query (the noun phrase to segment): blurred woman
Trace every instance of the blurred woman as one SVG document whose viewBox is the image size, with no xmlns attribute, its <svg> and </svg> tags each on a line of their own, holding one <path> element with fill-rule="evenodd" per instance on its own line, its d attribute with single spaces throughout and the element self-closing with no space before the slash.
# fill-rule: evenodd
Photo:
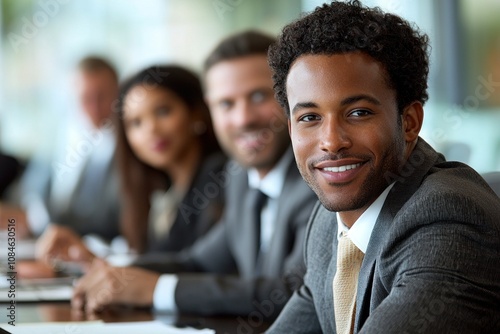
<svg viewBox="0 0 500 334">
<path fill-rule="evenodd" d="M 223 210 L 224 165 L 226 160 L 219 147 L 214 134 L 208 109 L 205 103 L 200 82 L 195 74 L 179 66 L 170 65 L 150 67 L 141 71 L 126 81 L 121 87 L 116 109 L 117 156 L 122 188 L 121 231 L 131 249 L 137 253 L 179 251 L 191 245 L 218 221 Z M 50 264 L 53 259 L 88 262 L 95 257 L 85 246 L 79 237 L 70 231 L 58 229 L 47 233 L 38 248 L 37 257 Z"/>
<path fill-rule="evenodd" d="M 117 124 L 118 143 L 117 147 L 118 161 L 123 190 L 122 232 L 131 247 L 140 253 L 152 251 L 178 251 L 190 245 L 210 228 L 220 217 L 223 204 L 223 191 L 220 177 L 225 161 L 214 135 L 208 109 L 204 101 L 201 85 L 197 77 L 189 71 L 177 66 L 157 66 L 145 69 L 131 78 L 122 86 L 118 106 L 119 118 Z"/>
</svg>

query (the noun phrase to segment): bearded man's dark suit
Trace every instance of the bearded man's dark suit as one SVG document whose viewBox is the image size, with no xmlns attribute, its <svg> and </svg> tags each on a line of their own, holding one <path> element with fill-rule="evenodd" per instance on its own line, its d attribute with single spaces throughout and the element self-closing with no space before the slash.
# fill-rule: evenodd
<svg viewBox="0 0 500 334">
<path fill-rule="evenodd" d="M 248 315 L 255 311 L 267 319 L 275 318 L 291 295 L 293 291 L 301 285 L 304 273 L 303 252 L 303 243 L 308 219 L 317 198 L 301 177 L 294 160 L 290 157 L 281 194 L 278 200 L 277 216 L 274 222 L 274 230 L 268 250 L 262 260 L 261 273 L 256 273 L 258 239 L 252 210 L 247 208 L 246 204 L 253 189 L 249 185 L 247 170 L 234 161 L 228 163 L 225 208 L 221 221 L 207 235 L 200 239 L 190 248 L 179 254 L 152 254 L 144 256 L 135 263 L 141 267 L 163 273 L 178 273 L 179 280 L 175 290 L 175 302 L 179 312 L 205 315 L 218 314 Z M 285 154 L 292 155 L 292 151 L 288 150 Z"/>
</svg>

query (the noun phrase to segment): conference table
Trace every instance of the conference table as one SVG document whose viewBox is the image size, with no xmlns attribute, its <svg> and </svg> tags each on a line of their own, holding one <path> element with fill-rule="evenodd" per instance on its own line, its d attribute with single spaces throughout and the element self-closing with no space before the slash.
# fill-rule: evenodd
<svg viewBox="0 0 500 334">
<path fill-rule="evenodd" d="M 201 316 L 182 314 L 164 314 L 155 312 L 150 309 L 141 309 L 130 307 L 115 307 L 95 315 L 87 315 L 71 308 L 70 303 L 66 301 L 15 302 L 15 325 L 25 323 L 58 322 L 89 321 L 99 320 L 110 323 L 123 322 L 150 321 L 157 320 L 169 325 L 180 327 L 206 328 L 213 329 L 218 333 L 228 334 L 235 333 L 249 334 L 254 333 L 262 333 L 272 324 L 263 320 L 261 315 L 256 313 L 249 316 Z M 34 258 L 34 240 L 22 240 L 16 244 L 16 258 L 22 262 Z M 5 324 L 10 320 L 7 316 L 9 304 L 0 300 L 0 326 L 7 328 L 11 325 Z M 0 264 L 7 261 L 6 252 L 2 249 L 0 253 Z M 0 245 L 6 244 L 5 237 L 0 234 Z"/>
<path fill-rule="evenodd" d="M 26 323 L 51 322 L 86 321 L 90 321 L 101 320 L 105 322 L 124 322 L 147 321 L 157 320 L 167 324 L 179 327 L 207 328 L 213 329 L 218 333 L 228 334 L 237 333 L 247 334 L 256 333 L 263 333 L 271 324 L 263 321 L 257 317 L 253 317 L 205 316 L 162 314 L 153 312 L 149 309 L 143 309 L 120 307 L 110 309 L 98 314 L 92 315 L 87 315 L 81 312 L 76 311 L 71 308 L 69 302 L 39 302 L 35 303 L 16 303 L 16 325 Z M 0 324 L 7 329 L 9 325 L 4 324 L 8 320 L 5 315 L 8 304 L 4 303 L 0 303 Z"/>
</svg>

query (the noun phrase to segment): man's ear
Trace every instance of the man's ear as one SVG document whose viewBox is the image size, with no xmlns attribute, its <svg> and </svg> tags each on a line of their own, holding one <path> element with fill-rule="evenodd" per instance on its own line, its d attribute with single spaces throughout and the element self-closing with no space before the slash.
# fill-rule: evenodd
<svg viewBox="0 0 500 334">
<path fill-rule="evenodd" d="M 420 101 L 415 101 L 406 107 L 403 112 L 402 116 L 402 127 L 405 141 L 408 143 L 414 142 L 417 139 L 423 123 L 423 107 Z"/>
</svg>

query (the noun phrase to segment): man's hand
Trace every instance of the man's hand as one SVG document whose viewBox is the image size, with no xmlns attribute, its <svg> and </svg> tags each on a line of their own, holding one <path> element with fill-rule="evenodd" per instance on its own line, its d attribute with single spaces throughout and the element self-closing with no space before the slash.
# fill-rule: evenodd
<svg viewBox="0 0 500 334">
<path fill-rule="evenodd" d="M 47 264 L 37 261 L 20 261 L 16 266 L 17 276 L 22 279 L 29 279 L 48 278 L 52 278 L 56 276 L 56 272 L 54 271 L 53 267 Z"/>
<path fill-rule="evenodd" d="M 48 264 L 53 264 L 55 260 L 71 261 L 91 264 L 90 263 L 95 258 L 94 254 L 90 252 L 77 234 L 67 227 L 55 225 L 49 225 L 37 241 L 35 254 L 38 259 Z"/>
<path fill-rule="evenodd" d="M 30 237 L 31 233 L 28 226 L 25 212 L 20 208 L 9 205 L 8 204 L 0 203 L 0 230 L 6 230 L 10 221 L 14 220 L 15 222 L 16 233 L 16 237 L 21 238 L 26 238 Z"/>
<path fill-rule="evenodd" d="M 77 309 L 84 310 L 88 313 L 98 312 L 112 305 L 129 305 L 143 307 L 152 306 L 154 290 L 160 274 L 158 273 L 134 267 L 113 267 L 109 265 L 102 260 L 96 258 L 87 274 L 79 280 L 74 290 L 72 301 L 72 307 Z"/>
</svg>

